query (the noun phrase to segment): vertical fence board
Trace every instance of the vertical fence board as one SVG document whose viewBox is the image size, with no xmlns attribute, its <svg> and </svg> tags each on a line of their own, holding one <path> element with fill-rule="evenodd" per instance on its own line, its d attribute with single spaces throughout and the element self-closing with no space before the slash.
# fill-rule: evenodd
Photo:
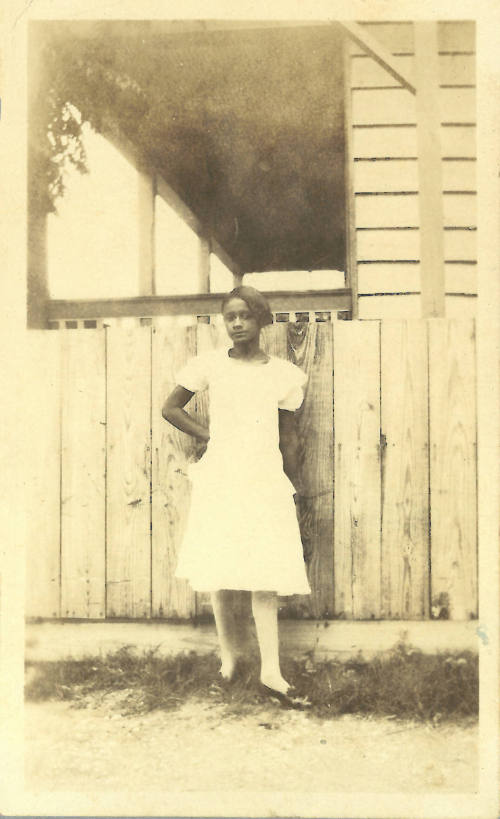
<svg viewBox="0 0 500 819">
<path fill-rule="evenodd" d="M 369 619 L 380 615 L 381 538 L 380 533 L 381 514 L 380 443 L 380 407 L 379 322 L 353 323 L 340 321 L 334 328 L 334 393 L 335 453 L 335 606 L 337 615 L 349 618 Z"/>
<path fill-rule="evenodd" d="M 275 322 L 273 324 L 265 326 L 262 330 L 261 335 L 261 345 L 267 354 L 288 360 L 288 322 Z M 279 601 L 279 612 L 281 617 L 296 616 L 298 614 L 308 616 L 309 612 L 309 604 L 306 595 L 294 595 L 292 596 L 280 596 Z M 303 526 L 303 521 L 300 521 L 301 531 Z"/>
<path fill-rule="evenodd" d="M 105 431 L 106 416 L 105 397 L 105 331 L 76 330 L 63 334 L 62 381 L 61 548 L 61 614 L 65 617 L 100 618 L 105 616 Z"/>
<path fill-rule="evenodd" d="M 297 414 L 297 424 L 301 445 L 301 474 L 305 497 L 299 500 L 299 516 L 312 594 L 308 596 L 298 596 L 310 617 L 332 617 L 334 608 L 333 567 L 333 437 L 333 346 L 332 323 L 288 324 L 288 346 L 290 359 L 309 375 L 303 406 Z"/>
<path fill-rule="evenodd" d="M 107 401 L 108 434 L 107 447 L 107 616 L 148 617 L 151 610 L 150 590 L 151 580 L 150 485 L 151 341 L 150 327 L 129 327 L 125 326 L 107 329 L 107 366 L 108 378 Z"/>
<path fill-rule="evenodd" d="M 28 360 L 30 364 L 30 388 L 35 399 L 27 409 L 30 422 L 28 431 L 31 457 L 26 478 L 27 517 L 26 582 L 25 616 L 60 617 L 60 385 L 60 349 L 62 334 L 55 332 L 30 330 L 27 335 Z"/>
<path fill-rule="evenodd" d="M 381 324 L 381 423 L 384 436 L 382 455 L 382 617 L 387 618 L 411 619 L 427 617 L 429 613 L 429 518 L 428 401 L 427 348 L 426 324 L 420 321 L 396 321 Z"/>
<path fill-rule="evenodd" d="M 196 349 L 198 354 L 226 346 L 230 346 L 228 338 L 224 328 L 219 321 L 213 324 L 198 323 L 196 327 Z M 194 408 L 197 418 L 200 423 L 209 426 L 210 419 L 209 395 L 207 390 L 196 394 L 193 400 Z M 211 611 L 211 607 L 210 594 L 206 592 L 196 592 L 196 611 L 198 615 Z"/>
<path fill-rule="evenodd" d="M 429 322 L 430 356 L 430 435 L 431 457 L 431 587 L 433 615 L 459 620 L 477 616 L 476 453 L 475 360 L 474 327 L 473 320 L 434 320 Z"/>
<path fill-rule="evenodd" d="M 188 436 L 178 430 L 162 418 L 161 412 L 164 401 L 175 385 L 175 373 L 195 353 L 196 345 L 195 327 L 184 327 L 170 326 L 166 323 L 153 331 L 152 344 L 152 450 L 153 454 L 152 495 L 152 616 L 183 618 L 189 618 L 195 614 L 195 596 L 187 581 L 174 576 L 190 498 L 190 488 L 187 472 L 188 460 L 192 446 Z"/>
</svg>

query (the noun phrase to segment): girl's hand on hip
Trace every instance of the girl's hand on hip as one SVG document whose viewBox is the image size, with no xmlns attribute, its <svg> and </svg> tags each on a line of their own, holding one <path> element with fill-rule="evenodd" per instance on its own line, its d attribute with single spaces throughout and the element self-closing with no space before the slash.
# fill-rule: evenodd
<svg viewBox="0 0 500 819">
<path fill-rule="evenodd" d="M 208 440 L 195 439 L 193 451 L 194 459 L 195 461 L 199 461 L 205 453 L 208 444 Z"/>
</svg>

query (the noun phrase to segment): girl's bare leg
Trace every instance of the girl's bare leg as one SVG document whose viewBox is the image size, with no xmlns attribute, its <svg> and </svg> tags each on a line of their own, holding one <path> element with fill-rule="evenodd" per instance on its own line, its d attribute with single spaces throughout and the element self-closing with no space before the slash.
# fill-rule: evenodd
<svg viewBox="0 0 500 819">
<path fill-rule="evenodd" d="M 279 661 L 278 625 L 277 612 L 277 592 L 255 591 L 252 594 L 252 611 L 255 622 L 261 657 L 261 683 L 275 690 L 286 693 L 290 686 L 281 673 Z"/>
<path fill-rule="evenodd" d="M 211 592 L 211 599 L 216 625 L 220 649 L 221 664 L 220 673 L 225 679 L 230 679 L 234 671 L 236 661 L 238 654 L 238 642 L 233 609 L 231 592 L 227 590 L 218 590 Z"/>
</svg>

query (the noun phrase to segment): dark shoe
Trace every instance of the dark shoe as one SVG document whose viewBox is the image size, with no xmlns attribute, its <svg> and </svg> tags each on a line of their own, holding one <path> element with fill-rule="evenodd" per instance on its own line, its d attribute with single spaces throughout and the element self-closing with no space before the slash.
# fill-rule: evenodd
<svg viewBox="0 0 500 819">
<path fill-rule="evenodd" d="M 260 683 L 259 688 L 261 693 L 267 697 L 277 700 L 282 706 L 291 709 L 300 710 L 304 710 L 312 706 L 307 697 L 302 697 L 298 696 L 295 687 L 290 686 L 285 694 L 282 692 Z"/>
</svg>

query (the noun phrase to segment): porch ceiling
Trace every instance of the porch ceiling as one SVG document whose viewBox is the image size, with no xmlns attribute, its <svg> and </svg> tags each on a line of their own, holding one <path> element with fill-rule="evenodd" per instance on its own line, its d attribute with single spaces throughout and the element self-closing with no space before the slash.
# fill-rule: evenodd
<svg viewBox="0 0 500 819">
<path fill-rule="evenodd" d="M 179 30 L 178 26 L 161 22 L 121 22 L 42 23 L 44 40 L 66 50 L 67 70 L 75 72 L 73 101 L 92 122 L 92 107 L 88 101 L 92 85 L 98 82 L 107 114 L 93 124 L 99 129 L 111 128 L 131 143 L 138 158 L 153 165 L 243 271 L 345 268 L 344 117 L 342 33 L 332 25 L 248 30 Z M 127 78 L 127 93 L 115 92 L 107 79 L 110 70 Z"/>
</svg>

